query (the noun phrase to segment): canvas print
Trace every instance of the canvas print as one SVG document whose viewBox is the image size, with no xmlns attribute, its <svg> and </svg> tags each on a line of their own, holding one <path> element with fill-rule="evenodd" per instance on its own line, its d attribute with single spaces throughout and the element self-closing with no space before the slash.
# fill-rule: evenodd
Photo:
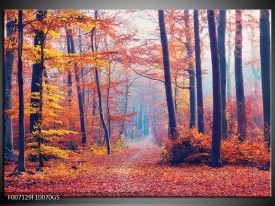
<svg viewBox="0 0 275 206">
<path fill-rule="evenodd" d="M 143 197 L 271 197 L 270 141 L 270 75 L 271 61 L 270 57 L 271 17 L 271 10 L 88 10 L 4 10 L 4 121 L 4 191 L 7 198 L 20 200 L 24 198 L 41 199 L 54 199 L 79 196 L 86 197 L 98 196 Z"/>
</svg>

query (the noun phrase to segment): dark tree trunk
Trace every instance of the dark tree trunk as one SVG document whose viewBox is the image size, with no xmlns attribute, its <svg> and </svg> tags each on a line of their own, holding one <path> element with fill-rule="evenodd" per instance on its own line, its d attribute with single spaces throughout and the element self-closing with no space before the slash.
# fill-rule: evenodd
<svg viewBox="0 0 275 206">
<path fill-rule="evenodd" d="M 86 109 L 85 104 L 85 94 L 84 79 L 84 68 L 81 69 L 81 74 L 82 90 L 82 97 L 84 111 L 85 113 L 85 107 Z M 79 52 L 82 53 L 82 40 L 81 35 L 82 35 L 80 31 L 80 28 L 79 30 Z"/>
<path fill-rule="evenodd" d="M 197 105 L 198 125 L 198 132 L 200 133 L 204 133 L 204 116 L 203 97 L 202 80 L 201 63 L 201 59 L 200 42 L 199 31 L 199 27 L 198 10 L 194 10 L 194 28 L 195 42 L 195 46 L 196 66 L 196 70 L 197 90 Z"/>
<path fill-rule="evenodd" d="M 23 31 L 22 14 L 22 10 L 19 10 L 18 13 L 18 77 L 19 97 L 19 148 L 18 167 L 18 171 L 20 172 L 24 172 L 26 171 L 25 166 L 25 142 L 24 113 L 24 97 L 23 78 L 23 71 L 22 56 L 23 36 Z"/>
<path fill-rule="evenodd" d="M 226 138 L 227 136 L 227 127 L 226 108 L 226 62 L 225 43 L 225 38 L 226 18 L 226 10 L 220 10 L 219 22 L 218 33 L 218 47 L 220 62 L 221 82 L 221 95 L 222 115 L 222 134 L 223 138 Z"/>
<path fill-rule="evenodd" d="M 243 141 L 246 137 L 246 118 L 245 105 L 244 88 L 243 83 L 242 62 L 242 11 L 240 10 L 236 10 L 236 23 L 235 44 L 235 53 L 234 51 L 235 59 L 235 72 L 236 90 L 237 116 L 238 128 L 239 140 Z"/>
<path fill-rule="evenodd" d="M 188 56 L 188 70 L 187 70 L 189 74 L 189 83 L 190 101 L 190 129 L 195 127 L 196 125 L 196 90 L 195 79 L 196 77 L 195 72 L 193 66 L 192 60 L 193 52 L 191 46 L 191 35 L 189 23 L 189 11 L 187 10 L 184 11 L 185 30 L 186 38 L 186 42 L 185 44 Z"/>
<path fill-rule="evenodd" d="M 95 116 L 96 114 L 97 105 L 96 98 L 95 97 L 96 93 L 94 90 L 93 92 L 92 95 L 93 93 L 92 102 L 92 115 Z"/>
<path fill-rule="evenodd" d="M 214 10 L 208 10 L 207 13 L 208 24 L 210 41 L 211 56 L 212 66 L 213 90 L 213 114 L 212 137 L 212 142 L 211 159 L 210 166 L 214 167 L 218 167 L 222 165 L 221 158 L 221 148 L 220 150 L 221 144 L 221 87 L 219 61 L 219 57 L 217 45 L 216 29 L 215 25 L 215 21 Z"/>
<path fill-rule="evenodd" d="M 261 10 L 260 13 L 260 45 L 261 65 L 262 87 L 263 104 L 264 118 L 264 132 L 265 138 L 267 142 L 268 147 L 270 147 L 270 28 L 269 15 L 269 11 L 267 10 Z"/>
<path fill-rule="evenodd" d="M 167 38 L 164 11 L 159 9 L 158 14 L 159 20 L 160 34 L 162 47 L 163 61 L 164 68 L 165 86 L 167 104 L 169 120 L 169 138 L 174 139 L 176 139 L 178 135 L 177 128 L 176 116 L 175 112 L 173 96 L 172 87 L 171 76 L 170 69 L 169 52 Z"/>
<path fill-rule="evenodd" d="M 108 154 L 112 154 L 111 153 L 110 137 L 109 134 L 108 129 L 105 122 L 103 112 L 102 100 L 102 96 L 99 79 L 98 69 L 96 66 L 95 71 L 95 76 L 97 88 L 99 109 L 100 118 L 101 122 L 104 132 L 104 137 L 106 142 L 107 152 Z M 92 30 L 91 35 L 91 47 L 93 52 L 96 51 L 97 51 L 98 47 L 97 43 L 95 37 L 96 39 L 95 31 L 96 27 L 95 26 Z M 97 19 L 98 13 L 96 9 L 95 12 L 95 19 Z"/>
<path fill-rule="evenodd" d="M 71 106 L 72 96 L 72 82 L 71 71 L 68 71 L 67 78 L 68 94 L 68 99 L 69 113 L 71 113 L 71 108 L 72 104 Z M 69 32 L 66 27 L 66 34 L 67 46 L 67 50 L 68 54 L 71 54 L 72 53 L 71 49 L 71 45 L 69 36 Z M 69 129 L 72 130 L 72 126 L 73 124 L 72 122 L 70 114 L 69 117 Z"/>
<path fill-rule="evenodd" d="M 85 117 L 84 110 L 84 104 L 82 94 L 82 90 L 80 86 L 80 77 L 79 70 L 76 63 L 74 64 L 74 68 L 76 83 L 77 90 L 78 102 L 80 114 L 81 131 L 82 137 L 82 144 L 85 145 L 87 140 L 86 133 Z M 70 34 L 69 33 L 70 45 L 71 53 L 75 53 L 75 46 L 73 36 Z"/>
<path fill-rule="evenodd" d="M 99 81 L 98 70 L 99 69 L 95 68 L 96 77 L 96 81 L 98 94 L 99 107 L 99 111 L 100 115 L 101 123 L 103 127 L 105 140 L 106 140 L 107 152 L 109 154 L 111 154 L 110 140 L 109 135 L 108 129 L 104 120 L 102 105 L 102 97 Z"/>
<path fill-rule="evenodd" d="M 32 95 L 37 94 L 35 95 L 39 94 L 39 98 L 31 98 L 31 102 L 30 104 L 33 111 L 31 112 L 30 117 L 30 134 L 37 140 L 38 144 L 38 148 L 40 148 L 42 143 L 43 143 L 43 139 L 41 135 L 42 112 L 42 92 L 43 86 L 42 88 L 43 80 L 42 82 L 43 77 L 44 63 L 44 51 L 45 35 L 43 31 L 44 30 L 36 30 L 35 33 L 34 45 L 35 47 L 39 47 L 40 49 L 39 54 L 40 52 L 41 57 L 40 61 L 34 64 L 33 65 L 32 75 L 31 90 Z M 42 10 L 38 10 L 36 15 L 36 19 L 39 21 L 46 17 L 47 11 Z M 43 167 L 44 165 L 42 155 L 43 154 L 39 153 L 39 167 Z"/>
<path fill-rule="evenodd" d="M 108 61 L 107 78 L 107 92 L 106 107 L 107 111 L 106 112 L 107 118 L 107 122 L 109 134 L 110 139 L 111 137 L 111 123 L 110 114 L 111 116 L 110 111 L 110 97 L 111 81 L 111 63 L 109 55 L 108 56 Z M 105 44 L 106 50 L 108 53 L 107 35 L 105 38 Z"/>
<path fill-rule="evenodd" d="M 196 93 L 195 86 L 196 88 L 195 81 L 196 75 L 194 70 L 192 67 L 192 69 L 188 69 L 189 77 L 190 85 L 189 83 L 190 99 L 190 125 L 189 127 L 190 129 L 195 127 L 196 125 Z M 190 68 L 190 64 L 189 67 Z"/>
<path fill-rule="evenodd" d="M 12 77 L 13 69 L 14 57 L 14 53 L 12 49 L 8 49 L 5 53 L 4 68 L 4 145 L 5 149 L 4 150 L 4 156 L 5 160 L 13 162 L 15 160 L 13 152 L 13 142 L 12 123 L 12 118 L 7 115 L 6 112 L 7 111 L 12 109 Z M 14 41 L 14 39 L 15 38 L 11 37 L 14 31 L 14 26 L 16 22 L 16 21 L 11 20 L 7 22 L 6 26 L 7 36 L 11 39 L 9 40 L 13 45 Z"/>
</svg>

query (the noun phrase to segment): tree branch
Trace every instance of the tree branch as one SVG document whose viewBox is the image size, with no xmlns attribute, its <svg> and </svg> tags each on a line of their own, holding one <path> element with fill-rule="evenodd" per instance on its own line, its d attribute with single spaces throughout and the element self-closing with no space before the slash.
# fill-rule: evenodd
<svg viewBox="0 0 275 206">
<path fill-rule="evenodd" d="M 152 80 L 158 81 L 164 83 L 165 83 L 165 81 L 160 79 L 155 78 L 142 74 L 138 72 L 133 68 L 129 65 L 129 68 L 133 71 L 138 75 Z M 185 87 L 181 86 L 176 83 L 172 81 L 173 84 L 177 87 L 183 89 L 189 89 L 189 87 Z"/>
</svg>

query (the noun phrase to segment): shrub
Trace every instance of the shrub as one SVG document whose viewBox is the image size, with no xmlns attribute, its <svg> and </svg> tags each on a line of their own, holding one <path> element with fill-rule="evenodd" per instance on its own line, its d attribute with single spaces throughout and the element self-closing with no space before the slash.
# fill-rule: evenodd
<svg viewBox="0 0 275 206">
<path fill-rule="evenodd" d="M 176 140 L 168 140 L 168 141 L 164 149 L 164 151 L 162 155 L 162 162 L 166 162 L 172 164 L 179 164 L 186 161 L 196 163 L 205 161 L 201 159 L 203 155 L 205 160 L 205 153 L 209 153 L 210 149 L 210 143 L 208 139 L 203 135 L 198 133 L 195 129 L 191 129 L 188 133 L 184 135 L 180 135 Z M 202 156 L 195 154 L 203 154 Z"/>
<path fill-rule="evenodd" d="M 176 140 L 168 140 L 164 148 L 162 155 L 162 162 L 164 163 L 177 164 L 185 162 L 190 163 L 198 163 L 207 162 L 210 160 L 211 148 L 211 135 L 199 134 L 195 129 L 191 129 L 189 132 L 184 135 L 180 135 Z M 259 135 L 253 138 L 248 138 L 242 142 L 239 140 L 237 135 L 232 135 L 227 139 L 222 139 L 221 148 L 221 155 L 223 163 L 234 164 L 249 165 L 256 166 L 263 169 L 269 169 L 270 165 L 270 153 L 267 148 L 266 143 L 264 140 L 263 136 L 259 134 Z M 255 133 L 258 131 L 250 131 Z"/>
</svg>

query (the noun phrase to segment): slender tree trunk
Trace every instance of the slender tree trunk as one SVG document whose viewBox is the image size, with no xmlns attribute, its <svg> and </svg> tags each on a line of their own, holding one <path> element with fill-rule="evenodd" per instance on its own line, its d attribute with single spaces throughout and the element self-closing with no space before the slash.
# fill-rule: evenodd
<svg viewBox="0 0 275 206">
<path fill-rule="evenodd" d="M 44 63 L 44 55 L 45 35 L 43 31 L 44 30 L 36 30 L 35 32 L 34 45 L 35 47 L 39 47 L 40 49 L 39 53 L 41 58 L 39 62 L 35 63 L 33 66 L 32 76 L 31 91 L 32 95 L 37 96 L 38 93 L 39 98 L 31 98 L 31 102 L 30 104 L 32 112 L 31 111 L 30 118 L 30 134 L 37 140 L 38 144 L 38 149 L 40 150 L 43 139 L 41 135 L 42 113 L 42 94 L 43 86 L 42 88 L 43 80 L 42 82 L 43 77 Z M 36 15 L 36 19 L 39 21 L 46 17 L 47 11 L 42 10 L 38 10 Z M 39 168 L 43 167 L 44 165 L 43 159 L 43 155 L 39 152 Z"/>
<path fill-rule="evenodd" d="M 226 18 L 226 10 L 220 10 L 219 24 L 218 31 L 218 48 L 220 61 L 221 81 L 221 95 L 222 115 L 222 134 L 223 138 L 226 138 L 227 136 L 227 127 L 226 108 L 226 62 L 225 43 L 225 38 Z"/>
<path fill-rule="evenodd" d="M 228 39 L 227 56 L 227 61 L 226 76 L 227 80 L 226 78 L 227 88 L 227 95 L 226 95 L 228 100 L 231 100 L 231 76 L 230 72 L 231 68 L 231 47 L 232 49 L 231 44 L 231 31 L 232 31 L 231 27 L 231 23 L 229 23 Z M 228 15 L 230 18 L 230 10 L 228 10 Z"/>
<path fill-rule="evenodd" d="M 178 96 L 178 88 L 176 85 L 174 88 L 174 100 L 175 104 L 174 102 L 175 106 L 175 112 L 177 116 L 177 108 L 178 104 L 177 100 Z M 177 84 L 177 78 L 176 76 L 174 82 L 175 80 L 175 84 Z"/>
<path fill-rule="evenodd" d="M 25 130 L 24 125 L 25 127 L 24 120 L 24 97 L 23 78 L 23 70 L 22 57 L 23 37 L 23 31 L 22 14 L 22 10 L 18 10 L 18 22 L 19 20 L 18 27 L 18 77 L 19 97 L 19 148 L 18 167 L 18 171 L 20 172 L 24 172 L 26 171 L 25 166 Z"/>
<path fill-rule="evenodd" d="M 108 56 L 108 60 L 107 77 L 107 97 L 106 101 L 107 113 L 106 111 L 107 118 L 107 122 L 109 134 L 109 137 L 111 137 L 111 128 L 110 111 L 110 96 L 111 80 L 111 67 L 110 65 L 111 63 L 109 55 Z M 107 36 L 105 36 L 105 41 L 106 51 L 108 52 Z"/>
<path fill-rule="evenodd" d="M 260 13 L 260 45 L 261 65 L 262 87 L 263 104 L 264 118 L 264 135 L 267 142 L 268 147 L 270 147 L 270 28 L 269 15 L 269 11 L 267 10 L 261 10 Z"/>
<path fill-rule="evenodd" d="M 101 122 L 104 132 L 104 137 L 106 142 L 107 152 L 108 154 L 112 154 L 111 153 L 110 137 L 109 134 L 108 129 L 105 122 L 103 112 L 102 100 L 102 96 L 99 79 L 98 69 L 99 68 L 95 67 L 95 76 L 97 88 L 99 109 L 100 118 Z M 91 44 L 92 50 L 93 52 L 97 50 L 98 46 L 95 37 L 95 30 L 96 28 L 94 27 L 91 33 Z M 95 9 L 95 19 L 97 19 L 98 13 L 97 9 L 96 11 Z"/>
<path fill-rule="evenodd" d="M 197 106 L 198 126 L 198 132 L 200 133 L 204 133 L 204 116 L 203 97 L 202 80 L 201 63 L 201 59 L 200 42 L 199 31 L 199 27 L 198 10 L 194 10 L 194 26 L 195 42 L 195 46 L 196 66 L 196 70 L 197 90 Z"/>
<path fill-rule="evenodd" d="M 196 79 L 195 71 L 193 67 L 192 59 L 193 57 L 193 52 L 191 46 L 191 35 L 189 23 L 189 11 L 187 10 L 184 11 L 185 30 L 186 38 L 186 42 L 185 44 L 188 56 L 188 70 L 187 70 L 189 74 L 189 82 L 190 102 L 190 129 L 195 127 L 196 125 L 196 92 L 195 77 Z"/>
<path fill-rule="evenodd" d="M 82 90 L 82 94 L 81 92 L 82 96 L 83 108 L 85 114 L 85 107 L 86 109 L 85 104 L 85 95 L 84 80 L 84 68 L 81 68 L 81 74 Z M 82 36 L 80 29 L 79 30 L 79 39 L 78 37 L 79 43 L 79 52 L 82 53 L 82 41 L 81 34 Z"/>
<path fill-rule="evenodd" d="M 226 94 L 227 99 L 230 103 L 230 114 L 227 118 L 229 124 L 230 122 L 230 126 L 228 123 L 227 134 L 229 136 L 229 138 L 232 132 L 232 125 L 233 109 L 231 105 L 232 96 L 231 89 L 231 52 L 233 45 L 233 43 L 231 46 L 231 35 L 232 29 L 231 22 L 230 22 L 226 25 L 228 25 L 228 41 L 227 52 L 227 56 L 226 61 L 227 59 L 226 72 L 226 82 L 227 86 L 226 90 L 227 96 Z M 229 18 L 231 18 L 231 10 L 227 10 Z"/>
<path fill-rule="evenodd" d="M 72 82 L 71 71 L 68 71 L 67 77 L 68 93 L 68 100 L 69 114 L 71 114 L 72 107 L 71 103 L 72 99 Z M 67 46 L 67 50 L 68 54 L 71 54 L 72 53 L 71 49 L 71 45 L 69 36 L 69 32 L 66 27 L 66 34 Z M 69 115 L 69 129 L 72 130 L 72 125 L 73 125 L 71 117 L 71 115 Z"/>
<path fill-rule="evenodd" d="M 171 77 L 170 69 L 169 52 L 167 38 L 164 11 L 159 9 L 158 13 L 159 21 L 160 33 L 162 48 L 163 60 L 164 70 L 165 84 L 166 98 L 168 111 L 169 123 L 169 138 L 174 139 L 176 139 L 178 135 L 176 117 L 174 105 Z"/>
<path fill-rule="evenodd" d="M 98 69 L 96 67 L 95 69 L 96 77 L 96 81 L 98 93 L 99 107 L 99 111 L 100 115 L 101 123 L 103 127 L 105 140 L 106 140 L 107 152 L 109 154 L 111 154 L 110 140 L 109 135 L 108 129 L 105 123 L 103 114 L 102 103 L 102 97 L 99 81 Z"/>
<path fill-rule="evenodd" d="M 236 91 L 237 111 L 238 132 L 239 136 L 239 140 L 243 141 L 246 137 L 246 119 L 245 104 L 244 89 L 243 82 L 242 61 L 242 11 L 240 10 L 236 10 L 236 23 L 235 44 L 235 53 L 234 51 L 235 59 L 235 71 Z"/>
<path fill-rule="evenodd" d="M 128 100 L 129 90 L 129 86 L 128 81 L 126 85 L 125 97 L 125 101 L 124 112 L 124 117 L 127 113 L 128 107 Z M 120 135 L 125 134 L 125 121 L 123 118 L 120 131 Z M 127 75 L 126 78 L 128 79 Z"/>
<path fill-rule="evenodd" d="M 80 114 L 81 131 L 82 137 L 82 144 L 85 145 L 87 140 L 86 133 L 85 117 L 84 108 L 84 104 L 82 94 L 82 90 L 80 86 L 80 78 L 79 69 L 76 63 L 74 64 L 74 68 L 76 83 L 78 98 L 78 102 Z M 70 33 L 69 37 L 70 41 L 71 52 L 73 53 L 77 52 L 75 50 L 75 46 L 73 37 Z"/>
<path fill-rule="evenodd" d="M 92 105 L 92 115 L 95 116 L 96 114 L 97 105 L 95 95 L 95 93 L 97 92 L 93 91 Z"/>
<path fill-rule="evenodd" d="M 13 162 L 15 160 L 13 152 L 13 142 L 12 123 L 12 118 L 7 115 L 6 112 L 7 111 L 12 109 L 12 90 L 13 92 L 12 85 L 12 77 L 13 69 L 14 57 L 14 53 L 12 49 L 8 49 L 5 53 L 4 68 L 4 117 L 4 148 L 5 146 L 4 152 L 4 156 L 5 160 Z M 9 37 L 12 44 L 14 43 L 14 38 L 11 36 L 14 32 L 14 26 L 16 22 L 17 21 L 9 20 L 6 25 L 7 37 Z"/>
<path fill-rule="evenodd" d="M 255 47 L 255 39 L 254 41 L 255 31 L 253 26 L 251 29 L 250 45 L 251 47 L 251 57 L 253 61 L 256 57 L 255 52 L 256 52 Z M 259 73 L 258 75 L 258 70 L 259 69 L 255 68 L 254 62 L 253 64 L 252 62 L 251 69 L 253 73 L 254 79 L 254 90 L 252 91 L 257 91 L 258 89 L 258 81 Z"/>
<path fill-rule="evenodd" d="M 221 102 L 221 93 L 220 68 L 219 57 L 217 43 L 216 30 L 215 21 L 214 10 L 207 10 L 207 15 L 209 32 L 210 40 L 211 58 L 212 64 L 213 89 L 213 114 L 212 137 L 212 142 L 211 159 L 210 166 L 215 167 L 217 167 L 222 166 L 221 157 Z"/>
</svg>

